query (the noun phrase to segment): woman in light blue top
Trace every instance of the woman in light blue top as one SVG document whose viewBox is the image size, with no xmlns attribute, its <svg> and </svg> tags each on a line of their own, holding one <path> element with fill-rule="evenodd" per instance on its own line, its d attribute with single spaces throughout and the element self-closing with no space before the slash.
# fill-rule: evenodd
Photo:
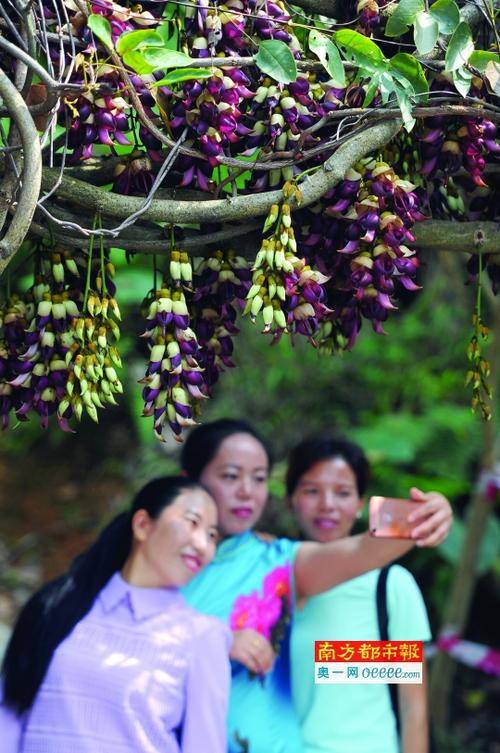
<svg viewBox="0 0 500 753">
<path fill-rule="evenodd" d="M 425 683 L 393 685 L 392 697 L 389 684 L 340 684 L 314 685 L 313 669 L 315 640 L 381 640 L 385 613 L 388 617 L 386 639 L 428 641 L 431 636 L 426 610 L 420 591 L 411 574 L 401 566 L 393 565 L 387 574 L 375 569 L 312 598 L 304 599 L 297 606 L 291 640 L 292 685 L 293 698 L 300 722 L 306 753 L 428 753 L 428 727 Z M 348 440 L 332 437 L 313 437 L 302 442 L 291 452 L 287 475 L 287 492 L 305 538 L 325 544 L 347 538 L 361 510 L 369 472 L 368 462 L 361 448 Z M 385 597 L 380 578 L 386 576 L 387 580 Z M 419 500 L 419 493 L 413 489 L 409 494 Z"/>
<path fill-rule="evenodd" d="M 0 750 L 7 753 L 226 753 L 226 713 L 229 684 L 229 658 L 230 631 L 219 620 L 201 614 L 187 605 L 178 587 L 185 584 L 213 558 L 217 535 L 217 512 L 213 501 L 204 489 L 185 478 L 173 477 L 151 481 L 137 495 L 130 511 L 114 519 L 91 548 L 74 562 L 69 571 L 34 595 L 21 613 L 6 654 L 2 674 L 3 696 L 0 703 Z"/>
<path fill-rule="evenodd" d="M 289 677 L 288 620 L 296 601 L 315 595 L 373 568 L 380 567 L 407 552 L 414 543 L 423 546 L 435 546 L 446 536 L 451 524 L 451 509 L 442 495 L 420 495 L 422 503 L 414 513 L 414 542 L 376 540 L 365 534 L 324 545 L 312 542 L 294 542 L 287 539 L 263 540 L 252 530 L 266 505 L 270 455 L 265 444 L 255 430 L 245 422 L 224 419 L 195 429 L 188 438 L 181 453 L 184 473 L 206 486 L 218 505 L 220 531 L 224 538 L 211 565 L 184 589 L 188 601 L 199 610 L 222 618 L 231 626 L 234 638 L 232 652 L 233 668 L 228 727 L 228 748 L 230 753 L 298 753 L 302 749 L 298 724 L 291 700 Z M 278 655 L 274 665 L 272 647 Z"/>
</svg>

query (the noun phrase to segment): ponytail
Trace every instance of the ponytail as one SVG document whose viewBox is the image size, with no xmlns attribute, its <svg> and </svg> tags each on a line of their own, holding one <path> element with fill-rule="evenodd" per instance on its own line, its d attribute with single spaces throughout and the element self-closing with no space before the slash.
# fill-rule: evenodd
<svg viewBox="0 0 500 753">
<path fill-rule="evenodd" d="M 89 549 L 74 560 L 67 573 L 50 582 L 31 597 L 21 612 L 8 645 L 2 666 L 3 692 L 3 702 L 19 715 L 30 708 L 42 683 L 53 655 L 59 645 L 72 631 L 78 622 L 90 611 L 97 596 L 115 572 L 121 570 L 131 551 L 132 539 L 131 521 L 134 512 L 144 508 L 152 519 L 156 519 L 164 508 L 173 502 L 184 489 L 200 488 L 198 484 L 181 477 L 165 477 L 150 482 L 137 493 L 130 510 L 115 517 Z"/>
<path fill-rule="evenodd" d="M 20 715 L 31 706 L 45 675 L 54 652 L 58 646 L 71 632 L 75 626 L 90 610 L 99 592 L 116 571 L 121 569 L 130 552 L 131 538 L 130 515 L 122 512 L 103 531 L 89 550 L 75 559 L 68 572 L 52 581 L 31 597 L 20 613 L 5 655 L 2 668 L 3 680 L 3 702 Z"/>
</svg>

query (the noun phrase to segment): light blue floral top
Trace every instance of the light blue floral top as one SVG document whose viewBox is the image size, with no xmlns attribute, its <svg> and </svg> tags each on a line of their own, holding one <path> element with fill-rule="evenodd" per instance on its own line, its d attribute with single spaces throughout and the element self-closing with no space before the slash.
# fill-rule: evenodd
<svg viewBox="0 0 500 753">
<path fill-rule="evenodd" d="M 183 590 L 188 602 L 198 610 L 226 621 L 233 630 L 252 628 L 262 633 L 278 648 L 279 654 L 272 671 L 263 678 L 252 676 L 244 666 L 236 662 L 232 662 L 232 678 L 228 725 L 228 753 L 301 753 L 300 731 L 291 701 L 289 651 L 289 619 L 293 606 L 293 562 L 299 543 L 286 539 L 262 540 L 251 531 L 222 541 L 212 563 Z"/>
</svg>

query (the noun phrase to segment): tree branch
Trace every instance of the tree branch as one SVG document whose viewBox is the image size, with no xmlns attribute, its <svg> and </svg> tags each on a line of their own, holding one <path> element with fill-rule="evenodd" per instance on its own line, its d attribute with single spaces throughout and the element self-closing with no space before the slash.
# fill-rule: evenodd
<svg viewBox="0 0 500 753">
<path fill-rule="evenodd" d="M 40 191 L 42 165 L 40 144 L 35 126 L 26 104 L 21 96 L 2 69 L 0 69 L 0 95 L 19 131 L 23 148 L 23 166 L 22 185 L 16 210 L 8 230 L 0 242 L 0 274 L 2 274 L 24 239 L 29 229 Z"/>
<path fill-rule="evenodd" d="M 272 204 L 282 201 L 282 190 L 277 190 L 221 200 L 203 201 L 194 203 L 171 200 L 153 200 L 149 209 L 142 215 L 142 219 L 180 224 L 207 223 L 243 220 L 267 214 Z M 400 118 L 393 118 L 387 123 L 381 123 L 350 138 L 325 162 L 317 173 L 305 179 L 301 186 L 303 207 L 312 204 L 343 179 L 347 170 L 364 156 L 380 149 L 394 137 L 401 127 Z M 143 198 L 124 196 L 87 185 L 81 181 L 63 176 L 57 195 L 58 199 L 65 199 L 87 209 L 118 218 L 125 218 L 141 209 Z M 50 190 L 60 176 L 59 170 L 44 168 L 42 184 L 44 190 Z"/>
<path fill-rule="evenodd" d="M 500 223 L 489 221 L 464 222 L 433 220 L 416 223 L 414 233 L 416 240 L 415 244 L 419 249 L 423 249 L 442 252 L 456 252 L 500 254 Z"/>
<path fill-rule="evenodd" d="M 103 237 L 103 244 L 105 248 L 114 248 L 135 253 L 163 255 L 169 253 L 169 246 L 163 228 L 159 227 L 155 230 L 142 228 L 136 228 L 134 233 L 131 228 L 127 234 L 114 239 L 109 237 Z M 226 226 L 220 231 L 196 235 L 189 235 L 182 239 L 179 244 L 183 250 L 198 252 L 208 246 L 216 245 L 254 233 L 262 229 L 262 221 L 256 221 L 251 223 Z M 30 232 L 37 237 L 51 239 L 70 248 L 88 248 L 88 237 L 69 235 L 53 224 L 50 230 L 45 226 L 37 222 L 32 222 Z M 80 218 L 74 217 L 73 222 Z"/>
</svg>

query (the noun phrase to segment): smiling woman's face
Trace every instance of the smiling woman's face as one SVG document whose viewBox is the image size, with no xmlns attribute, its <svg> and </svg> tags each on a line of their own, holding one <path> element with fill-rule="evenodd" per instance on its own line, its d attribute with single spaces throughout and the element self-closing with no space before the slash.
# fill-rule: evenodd
<svg viewBox="0 0 500 753">
<path fill-rule="evenodd" d="M 242 533 L 252 528 L 260 517 L 265 506 L 268 492 L 267 485 L 269 466 L 266 452 L 261 443 L 250 434 L 238 433 L 230 436 L 222 441 L 215 456 L 205 467 L 199 480 L 211 494 L 217 504 L 220 534 L 226 537 Z"/>
<path fill-rule="evenodd" d="M 164 508 L 156 519 L 151 519 L 145 509 L 138 510 L 133 516 L 132 527 L 134 537 L 133 574 L 131 578 L 125 578 L 135 585 L 147 587 L 180 587 L 186 584 L 204 567 L 213 559 L 218 537 L 216 505 L 210 495 L 202 489 L 185 489 L 173 503 Z M 129 569 L 126 563 L 125 572 Z"/>
<path fill-rule="evenodd" d="M 292 505 L 301 529 L 307 538 L 323 543 L 339 539 L 349 534 L 355 521 L 357 513 L 362 508 L 363 500 L 359 496 L 355 474 L 349 464 L 341 456 L 320 461 L 307 470 L 299 480 L 291 499 Z"/>
</svg>

